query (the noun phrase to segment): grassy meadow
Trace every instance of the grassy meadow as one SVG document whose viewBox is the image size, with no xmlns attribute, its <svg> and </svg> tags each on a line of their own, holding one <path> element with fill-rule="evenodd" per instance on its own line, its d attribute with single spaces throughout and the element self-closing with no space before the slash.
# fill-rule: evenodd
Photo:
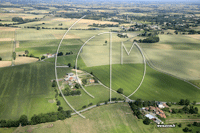
<svg viewBox="0 0 200 133">
<path fill-rule="evenodd" d="M 81 108 L 85 105 L 87 106 L 88 104 L 93 103 L 93 105 L 96 105 L 98 103 L 102 103 L 109 100 L 110 96 L 109 96 L 110 94 L 109 89 L 106 88 L 100 85 L 94 85 L 96 86 L 92 86 L 84 87 L 89 93 L 95 97 L 96 98 L 93 98 L 89 96 L 81 89 L 80 88 L 81 94 L 81 96 L 66 96 L 66 98 L 69 102 L 76 110 L 80 110 L 84 108 Z M 65 109 L 63 110 L 68 110 L 70 109 L 68 105 L 65 102 L 62 97 L 57 98 L 61 101 L 61 106 Z M 123 96 L 119 95 L 118 93 L 112 92 L 112 98 L 121 98 L 123 101 Z"/>
</svg>

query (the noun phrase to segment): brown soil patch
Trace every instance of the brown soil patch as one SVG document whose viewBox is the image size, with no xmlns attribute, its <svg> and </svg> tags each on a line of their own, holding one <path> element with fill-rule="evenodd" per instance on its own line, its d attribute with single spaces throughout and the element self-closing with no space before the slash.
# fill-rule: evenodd
<svg viewBox="0 0 200 133">
<path fill-rule="evenodd" d="M 20 28 L 16 28 L 4 27 L 0 27 L 0 31 L 14 31 L 18 29 Z"/>
<path fill-rule="evenodd" d="M 19 41 L 16 41 L 16 48 L 19 48 Z"/>
<path fill-rule="evenodd" d="M 12 62 L 13 61 L 0 61 L 0 67 L 4 67 L 11 66 Z"/>
<path fill-rule="evenodd" d="M 78 70 L 77 71 L 78 73 L 82 73 L 84 71 Z M 71 69 L 72 71 L 76 71 L 76 69 Z"/>
<path fill-rule="evenodd" d="M 55 101 L 53 98 L 52 100 L 48 100 L 49 103 L 54 103 Z"/>
<path fill-rule="evenodd" d="M 184 36 L 190 37 L 195 39 L 199 39 L 200 41 L 200 35 L 186 35 Z"/>
<path fill-rule="evenodd" d="M 14 39 L 12 38 L 0 38 L 0 41 L 14 41 Z"/>
<path fill-rule="evenodd" d="M 15 61 L 15 65 L 25 64 L 35 62 L 39 60 L 37 58 L 25 57 L 17 57 Z"/>
</svg>

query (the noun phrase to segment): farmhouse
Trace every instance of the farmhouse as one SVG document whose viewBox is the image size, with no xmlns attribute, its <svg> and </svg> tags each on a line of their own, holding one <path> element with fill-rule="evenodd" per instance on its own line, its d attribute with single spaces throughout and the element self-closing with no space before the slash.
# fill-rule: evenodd
<svg viewBox="0 0 200 133">
<path fill-rule="evenodd" d="M 90 79 L 89 82 L 90 83 L 94 83 L 96 81 L 94 79 Z"/>
<path fill-rule="evenodd" d="M 146 114 L 145 117 L 149 118 L 149 119 L 154 121 L 155 123 L 159 124 L 163 124 L 163 122 L 161 120 L 154 116 L 150 114 Z"/>
<path fill-rule="evenodd" d="M 157 103 L 158 107 L 162 109 L 163 108 L 168 107 L 165 103 L 161 102 L 159 102 Z"/>
<path fill-rule="evenodd" d="M 158 115 L 162 118 L 166 118 L 166 115 L 165 114 L 160 108 L 151 106 L 149 107 L 144 107 L 146 108 L 142 110 L 151 111 L 157 115 Z"/>
</svg>

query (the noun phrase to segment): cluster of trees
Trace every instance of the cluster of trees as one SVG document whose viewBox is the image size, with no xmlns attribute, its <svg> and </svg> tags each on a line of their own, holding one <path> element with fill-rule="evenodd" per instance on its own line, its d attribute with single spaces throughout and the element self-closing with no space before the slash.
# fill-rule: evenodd
<svg viewBox="0 0 200 133">
<path fill-rule="evenodd" d="M 49 122 L 53 122 L 57 120 L 63 120 L 67 118 L 71 117 L 71 112 L 70 110 L 66 111 L 63 111 L 63 109 L 59 110 L 61 111 L 49 113 L 44 114 L 34 115 L 31 119 L 30 124 L 33 125 L 41 123 Z"/>
<path fill-rule="evenodd" d="M 111 102 L 112 101 L 123 100 L 120 98 L 113 97 L 115 98 L 111 98 Z M 110 99 L 107 100 L 110 101 Z"/>
<path fill-rule="evenodd" d="M 74 53 L 71 51 L 70 52 L 66 52 L 66 55 L 70 55 Z"/>
<path fill-rule="evenodd" d="M 143 119 L 144 117 L 140 110 L 141 107 L 154 106 L 156 107 L 156 102 L 154 101 L 143 101 L 140 99 L 138 99 L 134 102 L 130 102 L 129 104 L 134 113 L 134 115 L 136 115 L 138 119 Z M 145 121 L 148 121 L 146 118 Z M 145 124 L 147 123 L 145 122 L 144 122 Z"/>
<path fill-rule="evenodd" d="M 159 40 L 159 37 L 153 36 L 146 38 L 142 40 L 141 38 L 138 42 L 141 43 L 154 43 L 159 42 L 160 38 Z"/>
<path fill-rule="evenodd" d="M 63 56 L 64 55 L 63 52 L 60 52 L 56 55 L 59 56 Z M 70 55 L 74 53 L 71 51 L 70 52 L 66 52 L 65 56 L 66 55 Z"/>
<path fill-rule="evenodd" d="M 123 35 L 124 34 L 117 34 L 118 37 L 123 38 L 128 38 L 127 34 Z"/>
<path fill-rule="evenodd" d="M 62 91 L 65 97 L 66 96 L 72 95 L 72 96 L 76 95 L 80 95 L 81 93 L 81 91 L 77 90 L 69 91 L 71 90 L 67 87 Z M 60 95 L 61 97 L 61 94 Z"/>
<path fill-rule="evenodd" d="M 190 104 L 190 100 L 186 99 L 182 99 L 177 103 L 180 105 L 184 105 L 188 106 Z"/>
<path fill-rule="evenodd" d="M 198 114 L 198 108 L 193 106 L 188 106 L 190 107 L 186 106 L 185 106 L 181 109 L 174 109 L 173 107 L 172 112 L 173 114 L 180 113 L 193 114 Z"/>
<path fill-rule="evenodd" d="M 30 19 L 24 19 L 20 17 L 13 17 L 12 20 L 14 22 L 19 22 L 17 23 L 13 23 L 13 25 L 26 23 L 30 22 L 39 21 L 39 19 L 38 18 Z"/>
<path fill-rule="evenodd" d="M 192 123 L 194 124 L 190 124 L 186 125 L 189 127 L 185 127 L 183 130 L 183 132 L 192 132 L 192 129 L 187 128 L 193 126 L 191 125 L 198 127 L 200 127 L 200 123 L 196 122 Z M 182 127 L 182 124 L 181 123 L 177 126 Z M 196 133 L 200 133 L 200 131 L 196 131 Z"/>
<path fill-rule="evenodd" d="M 17 127 L 21 124 L 22 126 L 31 125 L 39 124 L 40 123 L 53 122 L 57 120 L 63 120 L 67 118 L 71 117 L 71 112 L 70 110 L 66 111 L 61 110 L 58 112 L 54 112 L 42 114 L 32 116 L 30 121 L 28 121 L 28 117 L 26 115 L 22 115 L 19 119 L 20 120 L 0 120 L 0 123 L 1 127 Z"/>
<path fill-rule="evenodd" d="M 93 25 L 89 25 L 89 26 L 98 27 L 103 27 L 101 28 L 108 27 L 119 27 L 119 25 L 117 24 L 99 24 L 93 23 Z"/>
<path fill-rule="evenodd" d="M 129 104 L 134 113 L 135 117 L 136 115 L 138 119 L 143 119 L 144 117 L 140 110 L 141 107 L 137 105 L 140 105 L 136 102 L 130 102 Z M 140 103 L 140 100 L 139 101 Z"/>
</svg>

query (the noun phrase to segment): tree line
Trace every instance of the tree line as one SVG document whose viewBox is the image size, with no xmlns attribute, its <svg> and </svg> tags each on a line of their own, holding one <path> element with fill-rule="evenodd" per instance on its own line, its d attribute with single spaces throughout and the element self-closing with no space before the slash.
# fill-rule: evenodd
<svg viewBox="0 0 200 133">
<path fill-rule="evenodd" d="M 53 122 L 57 120 L 63 120 L 67 118 L 70 118 L 71 116 L 71 112 L 70 110 L 66 111 L 61 110 L 58 112 L 54 112 L 42 114 L 40 114 L 32 116 L 30 121 L 29 121 L 27 116 L 25 115 L 19 116 L 21 117 L 17 120 L 0 120 L 0 127 L 17 127 L 21 124 L 23 126 L 30 125 L 41 124 L 39 123 Z"/>
</svg>

